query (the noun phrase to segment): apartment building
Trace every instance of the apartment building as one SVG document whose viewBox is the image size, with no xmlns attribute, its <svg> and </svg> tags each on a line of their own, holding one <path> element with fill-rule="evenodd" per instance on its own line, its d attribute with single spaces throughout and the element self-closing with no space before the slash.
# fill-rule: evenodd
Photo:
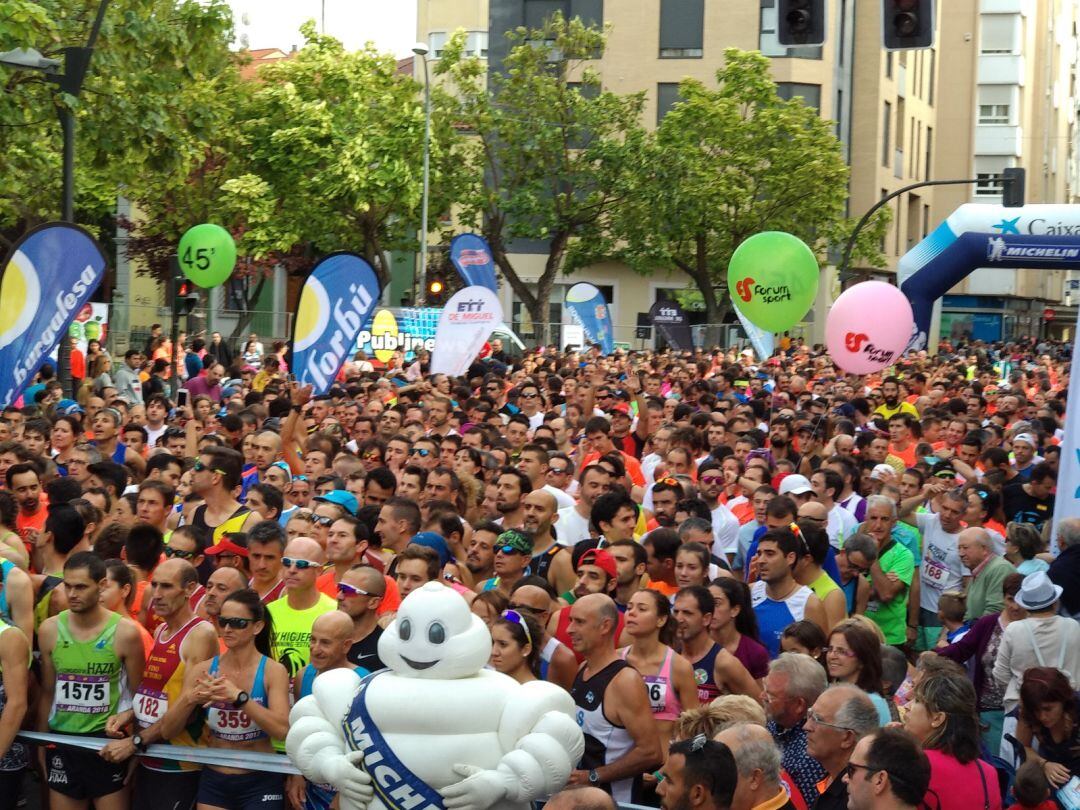
<svg viewBox="0 0 1080 810">
<path fill-rule="evenodd" d="M 881 4 L 870 0 L 828 0 L 827 42 L 820 48 L 786 48 L 778 44 L 776 0 L 455 0 L 419 0 L 418 35 L 437 59 L 439 42 L 459 27 L 467 29 L 479 55 L 489 59 L 489 72 L 498 71 L 509 47 L 505 33 L 519 26 L 535 27 L 556 10 L 610 27 L 608 46 L 598 67 L 606 88 L 616 92 L 648 91 L 644 123 L 655 126 L 678 99 L 678 83 L 686 76 L 711 84 L 727 47 L 758 49 L 769 57 L 780 94 L 801 97 L 835 125 L 851 167 L 849 211 L 856 217 L 893 190 L 929 179 L 986 176 L 977 188 L 924 188 L 889 202 L 894 218 L 881 248 L 888 262 L 885 270 L 855 266 L 842 279 L 833 262 L 823 271 L 820 300 L 803 328 L 808 339 L 821 340 L 827 306 L 849 284 L 872 277 L 890 278 L 900 257 L 965 200 L 1000 198 L 996 175 L 1007 165 L 1028 166 L 1029 201 L 1064 201 L 1077 193 L 1075 72 L 1077 0 L 949 0 L 939 12 L 938 38 L 934 49 L 888 54 L 881 49 Z M 642 278 L 614 262 L 591 267 L 586 275 L 609 297 L 617 340 L 630 342 L 637 313 L 646 312 L 664 288 L 685 288 L 689 280 L 675 271 Z M 987 303 L 1001 309 L 1041 309 L 1060 299 L 1065 280 L 1032 271 L 1016 271 L 1010 287 L 994 292 L 994 301 L 970 301 L 1004 281 L 980 271 L 957 292 L 957 302 L 946 301 L 959 314 Z M 565 289 L 583 275 L 561 278 L 552 295 L 553 312 L 558 312 Z M 519 266 L 539 274 L 544 258 L 526 253 L 517 257 Z M 998 315 L 1002 337 L 1026 322 Z M 520 326 L 520 308 L 506 291 L 505 308 Z M 949 317 L 946 326 L 965 319 Z"/>
</svg>

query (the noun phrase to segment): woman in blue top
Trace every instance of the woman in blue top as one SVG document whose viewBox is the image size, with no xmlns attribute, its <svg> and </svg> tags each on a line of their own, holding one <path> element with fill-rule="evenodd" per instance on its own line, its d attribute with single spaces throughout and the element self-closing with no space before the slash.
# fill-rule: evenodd
<svg viewBox="0 0 1080 810">
<path fill-rule="evenodd" d="M 289 678 L 284 666 L 270 658 L 271 621 L 257 593 L 249 588 L 229 595 L 222 604 L 218 625 L 227 652 L 184 671 L 182 698 L 162 718 L 162 731 L 165 739 L 174 738 L 188 721 L 192 711 L 205 709 L 210 748 L 236 751 L 273 753 L 272 739 L 283 740 L 288 731 L 289 695 Z M 203 810 L 281 810 L 284 805 L 285 775 L 215 765 L 202 768 L 198 796 L 198 809 Z"/>
<path fill-rule="evenodd" d="M 833 683 L 849 683 L 865 691 L 877 709 L 882 727 L 891 721 L 888 705 L 883 695 L 881 648 L 882 643 L 878 634 L 859 619 L 849 619 L 841 622 L 832 629 L 825 651 L 829 678 Z"/>
</svg>

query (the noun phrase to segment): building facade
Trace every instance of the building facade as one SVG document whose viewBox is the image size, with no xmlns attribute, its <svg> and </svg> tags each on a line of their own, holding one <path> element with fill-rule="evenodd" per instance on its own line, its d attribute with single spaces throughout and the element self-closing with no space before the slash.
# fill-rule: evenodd
<svg viewBox="0 0 1080 810">
<path fill-rule="evenodd" d="M 607 48 L 597 67 L 606 88 L 620 94 L 646 90 L 645 124 L 654 126 L 678 100 L 678 83 L 687 76 L 712 84 L 726 47 L 760 51 L 771 58 L 773 74 L 782 97 L 798 96 L 834 123 L 851 169 L 849 211 L 856 218 L 883 197 L 907 185 L 933 179 L 983 178 L 976 187 L 926 187 L 891 200 L 892 222 L 882 247 L 888 266 L 883 270 L 856 266 L 842 279 L 833 262 L 824 269 L 819 301 L 802 329 L 808 340 L 822 340 L 826 308 L 846 285 L 872 277 L 891 278 L 899 259 L 964 201 L 1000 201 L 999 172 L 1008 165 L 1027 167 L 1029 202 L 1068 202 L 1078 194 L 1076 54 L 1078 0 L 952 0 L 940 4 L 935 48 L 890 54 L 881 47 L 881 4 L 868 0 L 827 0 L 827 41 L 822 48 L 786 48 L 778 44 L 776 0 L 634 0 L 419 0 L 418 39 L 429 43 L 432 58 L 438 58 L 440 44 L 459 27 L 469 31 L 470 50 L 488 60 L 489 72 L 498 71 L 509 46 L 506 33 L 520 26 L 537 27 L 555 10 L 609 27 Z M 1031 314 L 1063 304 L 1069 280 L 1052 272 L 979 270 L 953 292 L 960 298 L 947 303 L 943 330 L 970 330 L 978 322 L 981 336 L 994 339 L 1032 333 Z M 565 288 L 586 276 L 607 294 L 618 341 L 631 342 L 637 314 L 646 312 L 664 288 L 685 288 L 690 280 L 675 271 L 643 278 L 614 262 L 560 279 L 552 296 L 552 317 L 557 320 Z M 516 265 L 538 276 L 544 259 L 523 249 Z M 523 330 L 518 306 L 505 288 L 505 308 Z"/>
</svg>

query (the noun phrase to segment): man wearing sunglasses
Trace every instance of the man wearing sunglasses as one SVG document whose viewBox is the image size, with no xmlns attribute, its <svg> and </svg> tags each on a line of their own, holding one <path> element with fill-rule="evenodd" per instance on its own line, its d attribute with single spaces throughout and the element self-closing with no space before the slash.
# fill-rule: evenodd
<svg viewBox="0 0 1080 810">
<path fill-rule="evenodd" d="M 529 429 L 535 429 L 543 423 L 544 414 L 542 409 L 543 401 L 539 388 L 531 383 L 526 383 L 520 388 L 517 400 L 521 415 L 529 419 Z"/>
<path fill-rule="evenodd" d="M 273 621 L 273 656 L 284 665 L 292 677 L 309 663 L 311 627 L 318 616 L 336 609 L 337 605 L 333 599 L 318 590 L 316 583 L 325 562 L 325 554 L 319 543 L 310 538 L 298 537 L 287 544 L 282 562 L 284 568 L 285 595 L 267 606 Z"/>
<path fill-rule="evenodd" d="M 928 759 L 916 740 L 908 733 L 899 729 L 885 728 L 871 733 L 859 741 L 848 763 L 843 777 L 847 784 L 849 798 L 847 807 L 851 810 L 911 810 L 923 806 L 923 801 L 930 783 L 931 767 Z"/>
<path fill-rule="evenodd" d="M 337 608 L 350 618 L 353 624 L 352 637 L 353 642 L 346 657 L 352 665 L 362 667 L 372 672 L 386 668 L 378 654 L 378 642 L 384 630 L 378 625 L 378 609 L 385 593 L 386 582 L 382 574 L 368 566 L 357 566 L 344 573 L 337 585 Z"/>
<path fill-rule="evenodd" d="M 533 551 L 533 540 L 531 534 L 520 530 L 508 530 L 499 535 L 496 541 L 494 569 L 496 577 L 486 580 L 476 587 L 477 592 L 497 590 L 505 596 L 509 597 L 515 585 L 527 575 Z"/>
</svg>

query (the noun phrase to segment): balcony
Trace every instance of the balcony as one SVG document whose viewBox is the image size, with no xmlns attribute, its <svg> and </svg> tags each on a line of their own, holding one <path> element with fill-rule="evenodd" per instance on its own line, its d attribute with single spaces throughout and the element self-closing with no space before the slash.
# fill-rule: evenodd
<svg viewBox="0 0 1080 810">
<path fill-rule="evenodd" d="M 1018 157 L 1022 155 L 1023 132 L 1020 126 L 986 124 L 975 126 L 975 144 L 974 151 L 976 155 L 987 156 L 1014 156 Z"/>
<path fill-rule="evenodd" d="M 992 85 L 1018 85 L 1023 86 L 1025 82 L 1025 60 L 1023 56 L 1018 54 L 980 54 L 977 80 L 979 84 Z"/>
</svg>

